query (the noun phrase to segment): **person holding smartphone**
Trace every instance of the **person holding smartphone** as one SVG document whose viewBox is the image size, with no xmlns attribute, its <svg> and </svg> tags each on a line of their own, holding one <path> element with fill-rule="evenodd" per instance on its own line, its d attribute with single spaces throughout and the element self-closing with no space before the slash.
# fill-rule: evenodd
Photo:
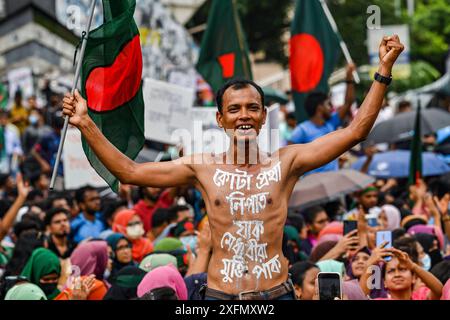
<svg viewBox="0 0 450 320">
<path fill-rule="evenodd" d="M 369 295 L 372 288 L 373 280 L 372 272 L 368 269 L 372 269 L 379 267 L 380 262 L 383 265 L 380 273 L 375 271 L 375 283 L 376 281 L 376 275 L 380 274 L 384 282 L 384 286 L 387 291 L 387 297 L 378 299 L 399 300 L 417 300 L 413 291 L 414 284 L 418 277 L 430 290 L 427 300 L 437 300 L 441 297 L 443 286 L 441 282 L 432 274 L 424 269 L 410 258 L 406 252 L 393 248 L 385 248 L 387 243 L 385 242 L 373 250 L 371 255 L 367 263 L 367 267 L 360 279 L 360 286 L 365 294 Z M 385 259 L 391 256 L 391 260 L 386 263 Z"/>
</svg>

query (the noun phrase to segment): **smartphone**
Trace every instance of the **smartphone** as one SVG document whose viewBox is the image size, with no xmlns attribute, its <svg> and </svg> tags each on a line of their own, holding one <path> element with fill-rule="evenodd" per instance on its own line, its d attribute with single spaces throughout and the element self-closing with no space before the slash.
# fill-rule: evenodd
<svg viewBox="0 0 450 320">
<path fill-rule="evenodd" d="M 357 229 L 357 221 L 355 220 L 344 220 L 343 223 L 343 234 L 345 235 Z"/>
<path fill-rule="evenodd" d="M 318 291 L 320 300 L 334 300 L 338 298 L 342 300 L 342 282 L 340 273 L 330 272 L 319 272 L 318 277 Z"/>
<path fill-rule="evenodd" d="M 384 248 L 391 248 L 392 246 L 392 231 L 377 231 L 376 234 L 376 246 L 379 247 L 382 243 L 387 242 L 388 242 Z M 386 261 L 390 261 L 392 257 L 385 257 L 384 260 Z"/>
</svg>

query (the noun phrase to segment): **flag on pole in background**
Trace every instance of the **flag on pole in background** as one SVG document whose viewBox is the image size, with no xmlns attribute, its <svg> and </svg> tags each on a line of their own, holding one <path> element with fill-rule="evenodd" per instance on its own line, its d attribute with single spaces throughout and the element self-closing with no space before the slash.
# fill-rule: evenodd
<svg viewBox="0 0 450 320">
<path fill-rule="evenodd" d="M 414 129 L 414 135 L 411 144 L 409 175 L 408 181 L 409 185 L 416 184 L 417 180 L 422 177 L 422 151 L 421 128 L 421 110 L 420 99 L 417 110 Z"/>
<path fill-rule="evenodd" d="M 82 82 L 81 94 L 87 101 L 89 115 L 108 140 L 119 150 L 133 160 L 142 148 L 145 140 L 144 135 L 144 104 L 142 90 L 142 56 L 139 33 L 133 17 L 136 5 L 135 0 L 103 0 L 104 23 L 98 28 L 89 33 L 84 58 L 82 64 L 81 78 Z M 82 142 L 84 151 L 91 165 L 116 193 L 118 190 L 118 180 L 103 165 L 83 138 Z"/>
<path fill-rule="evenodd" d="M 9 101 L 8 91 L 6 87 L 6 86 L 1 83 L 0 84 L 0 109 L 6 109 L 7 106 Z"/>
<path fill-rule="evenodd" d="M 207 24 L 207 28 L 202 39 L 200 55 L 197 65 L 197 70 L 209 84 L 215 92 L 228 80 L 235 77 L 241 77 L 252 80 L 252 75 L 250 62 L 248 54 L 248 49 L 244 33 L 238 15 L 235 4 L 235 0 L 213 0 Z"/>
<path fill-rule="evenodd" d="M 334 68 L 340 53 L 339 37 L 333 30 L 324 12 L 319 0 L 297 0 L 294 19 L 291 25 L 290 52 L 290 57 L 289 61 L 291 74 L 291 83 L 295 106 L 297 120 L 301 122 L 309 118 L 304 108 L 304 102 L 308 94 L 314 92 L 321 92 L 328 93 L 328 79 Z"/>
</svg>

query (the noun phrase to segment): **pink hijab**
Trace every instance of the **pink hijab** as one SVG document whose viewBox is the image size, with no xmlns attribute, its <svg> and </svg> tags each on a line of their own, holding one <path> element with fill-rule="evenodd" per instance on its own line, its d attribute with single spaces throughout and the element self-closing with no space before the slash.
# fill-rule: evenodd
<svg viewBox="0 0 450 320">
<path fill-rule="evenodd" d="M 440 248 L 444 248 L 445 243 L 444 242 L 444 236 L 441 229 L 433 225 L 414 225 L 407 230 L 408 234 L 413 235 L 419 233 L 429 234 L 432 235 L 436 236 L 439 242 Z"/>
<path fill-rule="evenodd" d="M 400 212 L 396 207 L 392 205 L 386 204 L 387 205 L 383 205 L 381 209 L 385 212 L 387 219 L 388 224 L 387 229 L 388 230 L 394 230 L 398 228 L 400 228 L 401 216 Z"/>
<path fill-rule="evenodd" d="M 71 264 L 79 267 L 80 269 L 81 276 L 87 276 L 94 273 L 97 279 L 103 279 L 103 275 L 108 263 L 108 252 L 107 245 L 106 241 L 91 241 L 89 242 L 81 243 L 73 252 L 70 258 Z"/>
<path fill-rule="evenodd" d="M 137 294 L 139 298 L 147 293 L 152 290 L 163 287 L 168 287 L 172 288 L 175 292 L 179 300 L 187 300 L 187 288 L 185 283 L 181 275 L 176 268 L 172 265 L 158 267 L 147 273 L 138 286 L 137 290 Z"/>
<path fill-rule="evenodd" d="M 347 296 L 349 300 L 369 300 L 367 296 L 364 293 L 361 288 L 358 279 L 353 279 L 355 280 L 344 281 L 343 284 L 343 293 Z"/>
<path fill-rule="evenodd" d="M 442 293 L 441 300 L 450 300 L 450 279 L 448 279 L 444 286 L 442 290 Z"/>
</svg>

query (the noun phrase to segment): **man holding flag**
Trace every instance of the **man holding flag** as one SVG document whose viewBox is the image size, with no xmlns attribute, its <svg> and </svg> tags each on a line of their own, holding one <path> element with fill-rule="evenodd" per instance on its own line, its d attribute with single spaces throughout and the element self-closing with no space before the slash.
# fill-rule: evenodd
<svg viewBox="0 0 450 320">
<path fill-rule="evenodd" d="M 279 149 L 276 153 L 268 155 L 260 151 L 257 142 L 257 137 L 266 119 L 267 113 L 264 104 L 264 95 L 260 87 L 248 80 L 235 80 L 228 83 L 217 92 L 218 111 L 216 115 L 218 125 L 226 131 L 231 140 L 230 149 L 222 154 L 198 154 L 163 163 L 136 163 L 121 152 L 105 138 L 88 113 L 88 102 L 77 92 L 73 95 L 67 94 L 64 99 L 63 113 L 70 118 L 70 123 L 79 129 L 90 148 L 105 167 L 122 183 L 153 187 L 165 187 L 185 185 L 193 185 L 201 192 L 207 209 L 211 232 L 212 250 L 208 270 L 208 287 L 206 291 L 206 299 L 294 299 L 293 289 L 288 278 L 288 262 L 282 252 L 283 227 L 287 216 L 287 206 L 292 191 L 300 176 L 331 161 L 367 137 L 378 115 L 387 87 L 391 81 L 391 69 L 404 48 L 397 35 L 382 38 L 379 50 L 380 64 L 373 83 L 358 113 L 349 126 L 326 135 L 307 144 L 292 145 Z"/>
</svg>

